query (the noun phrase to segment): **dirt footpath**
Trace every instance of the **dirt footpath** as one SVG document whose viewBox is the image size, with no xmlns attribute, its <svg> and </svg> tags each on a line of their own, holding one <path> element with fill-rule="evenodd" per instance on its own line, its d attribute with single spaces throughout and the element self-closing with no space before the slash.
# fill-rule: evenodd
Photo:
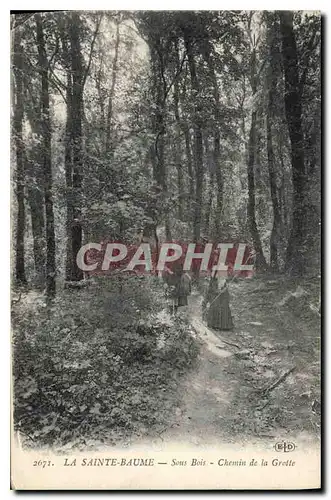
<svg viewBox="0 0 331 500">
<path fill-rule="evenodd" d="M 182 388 L 182 404 L 177 410 L 176 422 L 162 434 L 162 442 L 183 442 L 201 447 L 226 443 L 264 442 L 290 438 L 308 443 L 317 441 L 320 428 L 320 397 L 319 393 L 320 349 L 319 315 L 311 300 L 316 296 L 317 284 L 310 282 L 299 284 L 295 281 L 253 279 L 230 283 L 231 306 L 236 328 L 231 332 L 217 332 L 208 328 L 202 321 L 201 308 L 202 296 L 196 293 L 191 296 L 189 313 L 192 325 L 201 344 L 200 360 L 197 370 L 188 374 Z"/>
</svg>

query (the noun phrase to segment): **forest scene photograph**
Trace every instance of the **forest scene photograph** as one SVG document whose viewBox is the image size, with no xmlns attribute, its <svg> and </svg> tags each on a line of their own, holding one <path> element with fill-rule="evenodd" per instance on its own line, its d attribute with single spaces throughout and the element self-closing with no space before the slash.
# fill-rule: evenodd
<svg viewBox="0 0 331 500">
<path fill-rule="evenodd" d="M 11 267 L 12 429 L 22 449 L 50 449 L 57 453 L 135 446 L 140 443 L 188 443 L 199 448 L 209 444 L 299 442 L 319 444 L 321 408 L 321 17 L 318 11 L 189 11 L 70 10 L 11 14 Z"/>
</svg>

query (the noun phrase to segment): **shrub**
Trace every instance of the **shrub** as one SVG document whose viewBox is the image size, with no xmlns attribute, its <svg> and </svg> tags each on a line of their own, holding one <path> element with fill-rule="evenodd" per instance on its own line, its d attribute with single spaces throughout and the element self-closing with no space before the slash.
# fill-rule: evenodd
<svg viewBox="0 0 331 500">
<path fill-rule="evenodd" d="M 21 431 L 32 445 L 50 445 L 57 447 L 74 441 L 82 444 L 88 437 L 101 441 L 123 436 L 152 432 L 152 428 L 158 425 L 166 425 L 176 401 L 174 396 L 180 375 L 190 368 L 197 358 L 198 348 L 190 333 L 188 323 L 180 318 L 174 318 L 161 311 L 163 303 L 158 284 L 152 281 L 147 288 L 143 280 L 133 280 L 130 285 L 122 283 L 122 292 L 119 300 L 115 283 L 108 284 L 105 291 L 103 282 L 88 290 L 65 290 L 49 310 L 41 303 L 35 308 L 28 306 L 21 315 L 17 310 L 13 320 L 15 331 L 13 336 L 14 348 L 14 414 L 15 428 Z"/>
</svg>

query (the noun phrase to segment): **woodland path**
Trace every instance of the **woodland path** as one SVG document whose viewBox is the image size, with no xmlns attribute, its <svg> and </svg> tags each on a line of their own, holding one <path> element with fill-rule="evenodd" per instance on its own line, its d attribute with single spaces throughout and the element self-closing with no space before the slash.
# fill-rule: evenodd
<svg viewBox="0 0 331 500">
<path fill-rule="evenodd" d="M 301 289 L 309 289 L 311 283 L 304 283 L 304 288 L 294 281 L 253 279 L 230 283 L 231 307 L 236 328 L 231 332 L 217 332 L 208 328 L 202 321 L 201 310 L 202 296 L 196 292 L 190 297 L 189 314 L 192 325 L 201 344 L 200 358 L 196 371 L 189 373 L 181 389 L 182 403 L 177 412 L 176 422 L 160 436 L 163 443 L 180 442 L 201 448 L 222 443 L 275 442 L 279 439 L 296 439 L 308 443 L 316 440 L 319 430 L 319 414 L 312 411 L 313 400 L 321 401 L 318 393 L 319 377 L 319 318 L 317 313 L 309 308 L 307 295 L 300 296 Z M 273 389 L 273 384 L 293 367 L 292 372 Z M 291 296 L 295 292 L 299 297 Z"/>
</svg>

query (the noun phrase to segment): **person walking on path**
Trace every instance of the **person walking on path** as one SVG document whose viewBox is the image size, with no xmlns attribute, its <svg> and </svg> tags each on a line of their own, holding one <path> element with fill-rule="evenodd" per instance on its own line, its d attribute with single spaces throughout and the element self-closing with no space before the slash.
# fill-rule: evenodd
<svg viewBox="0 0 331 500">
<path fill-rule="evenodd" d="M 232 330 L 234 326 L 230 306 L 230 297 L 226 279 L 219 278 L 216 274 L 211 277 L 205 300 L 203 302 L 203 315 L 207 323 L 208 327 L 218 330 Z"/>
</svg>

